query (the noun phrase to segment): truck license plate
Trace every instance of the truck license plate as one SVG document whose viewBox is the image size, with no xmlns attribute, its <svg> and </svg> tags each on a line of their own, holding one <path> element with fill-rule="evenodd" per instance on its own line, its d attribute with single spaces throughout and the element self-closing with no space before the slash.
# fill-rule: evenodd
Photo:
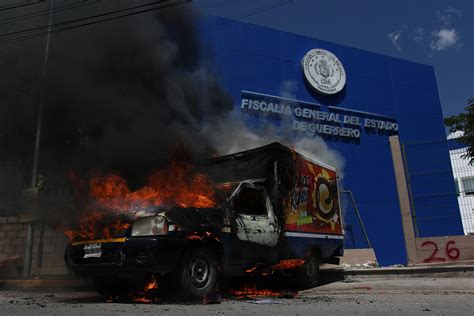
<svg viewBox="0 0 474 316">
<path fill-rule="evenodd" d="M 94 243 L 92 244 L 88 244 L 84 245 L 84 257 L 82 258 L 98 258 L 100 257 L 102 253 L 101 248 L 101 244 L 99 243 Z"/>
</svg>

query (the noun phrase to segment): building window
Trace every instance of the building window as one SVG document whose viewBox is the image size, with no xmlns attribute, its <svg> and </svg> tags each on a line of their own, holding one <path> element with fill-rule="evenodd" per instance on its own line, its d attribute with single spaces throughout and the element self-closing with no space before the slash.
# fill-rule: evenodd
<svg viewBox="0 0 474 316">
<path fill-rule="evenodd" d="M 462 183 L 463 190 L 466 195 L 474 195 L 474 177 L 467 177 L 461 179 Z"/>
</svg>

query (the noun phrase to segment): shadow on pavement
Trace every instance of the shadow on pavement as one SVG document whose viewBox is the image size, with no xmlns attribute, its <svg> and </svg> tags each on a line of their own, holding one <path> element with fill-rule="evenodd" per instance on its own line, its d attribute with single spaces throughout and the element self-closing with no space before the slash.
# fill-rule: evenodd
<svg viewBox="0 0 474 316">
<path fill-rule="evenodd" d="M 259 300 L 267 298 L 274 299 L 292 299 L 298 296 L 299 291 L 304 290 L 304 288 L 298 287 L 292 278 L 273 275 L 263 276 L 249 276 L 243 277 L 222 279 L 219 284 L 217 293 L 201 301 L 195 302 L 183 301 L 177 298 L 180 296 L 175 292 L 163 285 L 159 284 L 158 289 L 146 292 L 131 293 L 120 297 L 115 297 L 105 298 L 99 295 L 92 295 L 62 299 L 55 299 L 56 302 L 60 302 L 68 304 L 86 304 L 109 303 L 138 304 L 180 304 L 184 305 L 205 304 L 217 304 L 224 300 Z M 319 286 L 327 285 L 331 283 L 343 281 L 344 277 L 342 271 L 332 270 L 321 270 Z"/>
</svg>

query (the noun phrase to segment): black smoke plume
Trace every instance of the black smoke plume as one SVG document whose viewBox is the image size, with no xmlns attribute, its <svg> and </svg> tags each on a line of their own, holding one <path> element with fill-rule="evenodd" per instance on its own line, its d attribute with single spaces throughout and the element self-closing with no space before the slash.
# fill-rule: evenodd
<svg viewBox="0 0 474 316">
<path fill-rule="evenodd" d="M 92 169 L 115 170 L 128 179 L 132 185 L 140 185 L 152 169 L 159 167 L 168 159 L 170 150 L 178 143 L 184 144 L 193 157 L 209 157 L 217 151 L 201 132 L 204 123 L 211 125 L 233 109 L 233 101 L 221 87 L 202 55 L 197 27 L 198 19 L 188 5 L 179 5 L 172 8 L 53 34 L 46 81 L 42 82 L 41 74 L 45 37 L 41 37 L 0 45 L 0 167 L 0 191 L 14 193 L 28 187 L 31 174 L 37 110 L 41 84 L 45 85 L 46 93 L 43 119 L 39 171 L 45 178 L 45 189 L 62 190 L 67 180 L 66 174 L 72 170 L 81 176 Z M 106 1 L 95 6 L 58 15 L 55 21 L 126 7 L 138 1 Z M 2 32 L 45 24 L 45 16 L 32 21 L 1 25 Z"/>
</svg>

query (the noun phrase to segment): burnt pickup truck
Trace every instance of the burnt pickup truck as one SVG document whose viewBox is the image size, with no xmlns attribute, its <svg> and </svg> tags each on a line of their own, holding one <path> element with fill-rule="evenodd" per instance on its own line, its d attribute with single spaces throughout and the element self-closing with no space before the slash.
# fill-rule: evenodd
<svg viewBox="0 0 474 316">
<path fill-rule="evenodd" d="M 334 168 L 308 158 L 278 143 L 273 143 L 259 148 L 212 159 L 199 167 L 222 189 L 222 205 L 215 208 L 185 208 L 171 207 L 158 209 L 153 215 L 136 219 L 126 231 L 110 239 L 77 241 L 68 244 L 65 254 L 66 265 L 78 275 L 93 279 L 99 293 L 112 293 L 128 280 L 137 280 L 153 275 L 170 276 L 178 286 L 182 295 L 187 298 L 203 298 L 213 293 L 219 276 L 236 276 L 258 271 L 272 271 L 272 267 L 288 267 L 292 276 L 304 287 L 315 286 L 318 282 L 320 262 L 338 264 L 343 252 L 344 237 L 343 233 L 336 172 Z"/>
</svg>

